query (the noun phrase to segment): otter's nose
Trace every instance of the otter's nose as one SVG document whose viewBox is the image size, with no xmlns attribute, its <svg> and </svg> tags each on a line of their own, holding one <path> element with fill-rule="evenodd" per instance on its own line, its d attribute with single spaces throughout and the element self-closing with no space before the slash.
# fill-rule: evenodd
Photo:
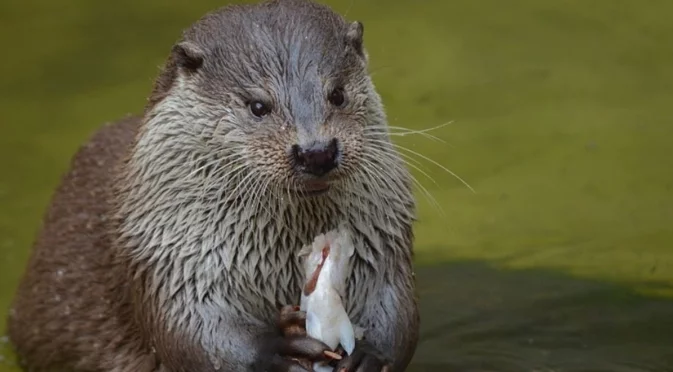
<svg viewBox="0 0 673 372">
<path fill-rule="evenodd" d="M 337 166 L 338 144 L 336 139 L 333 139 L 327 143 L 317 143 L 307 148 L 303 148 L 300 146 L 295 144 L 292 148 L 292 155 L 295 162 L 304 172 L 319 177 L 324 175 L 335 168 Z"/>
</svg>

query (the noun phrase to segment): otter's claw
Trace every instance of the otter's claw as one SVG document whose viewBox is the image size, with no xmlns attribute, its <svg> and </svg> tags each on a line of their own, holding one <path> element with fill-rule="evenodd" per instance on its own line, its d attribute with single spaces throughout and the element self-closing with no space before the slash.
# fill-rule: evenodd
<svg viewBox="0 0 673 372">
<path fill-rule="evenodd" d="M 330 351 L 324 351 L 324 355 L 334 360 L 339 360 L 343 359 L 342 355 L 341 355 L 338 353 Z"/>
</svg>

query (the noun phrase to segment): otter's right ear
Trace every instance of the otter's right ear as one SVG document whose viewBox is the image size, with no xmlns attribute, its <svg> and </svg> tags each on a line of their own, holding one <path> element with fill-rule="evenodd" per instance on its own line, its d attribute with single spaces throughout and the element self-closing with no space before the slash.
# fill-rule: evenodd
<svg viewBox="0 0 673 372">
<path fill-rule="evenodd" d="M 202 66 L 205 58 L 205 53 L 199 46 L 187 41 L 183 41 L 174 45 L 172 51 L 176 65 L 181 69 L 191 72 L 194 72 Z"/>
<path fill-rule="evenodd" d="M 347 43 L 358 55 L 362 57 L 366 57 L 364 49 L 363 42 L 364 27 L 362 23 L 358 21 L 354 21 L 349 24 L 346 35 L 346 39 Z"/>
</svg>

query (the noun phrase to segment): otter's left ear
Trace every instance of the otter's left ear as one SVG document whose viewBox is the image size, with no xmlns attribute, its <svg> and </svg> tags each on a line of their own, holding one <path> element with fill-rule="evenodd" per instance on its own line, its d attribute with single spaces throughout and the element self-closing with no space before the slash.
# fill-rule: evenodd
<svg viewBox="0 0 673 372">
<path fill-rule="evenodd" d="M 360 56 L 366 59 L 366 55 L 364 49 L 363 42 L 363 38 L 364 28 L 362 23 L 358 21 L 354 21 L 348 25 L 346 36 L 346 41 L 349 46 Z"/>
<path fill-rule="evenodd" d="M 183 41 L 173 46 L 172 52 L 177 66 L 182 69 L 189 72 L 194 72 L 202 66 L 205 58 L 205 53 L 200 47 L 189 41 Z"/>
</svg>

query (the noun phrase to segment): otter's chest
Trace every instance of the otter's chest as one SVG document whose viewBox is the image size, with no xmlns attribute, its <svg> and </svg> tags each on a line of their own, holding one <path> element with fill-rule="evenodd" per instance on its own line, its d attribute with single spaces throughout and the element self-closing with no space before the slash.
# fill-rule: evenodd
<svg viewBox="0 0 673 372">
<path fill-rule="evenodd" d="M 247 241 L 231 241 L 234 245 L 229 246 L 227 251 L 233 255 L 225 258 L 232 261 L 223 284 L 227 302 L 260 319 L 271 319 L 276 315 L 279 308 L 284 305 L 299 305 L 302 290 L 305 280 L 303 263 L 299 253 L 303 246 L 311 243 L 316 236 L 336 227 L 325 224 L 320 224 L 310 231 L 301 232 L 295 229 L 274 229 L 267 226 L 266 231 L 258 231 L 250 235 Z M 351 259 L 351 270 L 347 282 L 347 296 L 344 300 L 344 304 L 349 313 L 356 314 L 360 312 L 363 305 L 363 299 L 374 293 L 384 277 L 385 268 L 382 261 L 377 259 L 377 253 L 384 249 L 386 239 L 378 229 L 364 229 L 360 226 L 350 228 L 356 250 Z"/>
</svg>

